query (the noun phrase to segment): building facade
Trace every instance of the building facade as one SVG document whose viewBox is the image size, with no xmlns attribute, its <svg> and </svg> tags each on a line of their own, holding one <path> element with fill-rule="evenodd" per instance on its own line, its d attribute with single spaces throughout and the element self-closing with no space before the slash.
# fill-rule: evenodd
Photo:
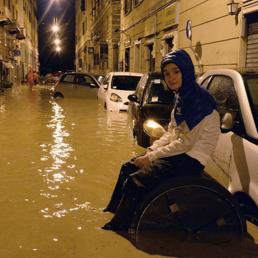
<svg viewBox="0 0 258 258">
<path fill-rule="evenodd" d="M 258 68 L 258 2 L 254 0 L 239 0 L 235 12 L 229 11 L 229 7 L 233 7 L 235 2 L 231 0 L 158 0 L 154 1 L 142 0 L 121 0 L 120 4 L 120 27 L 116 28 L 119 18 L 115 19 L 115 27 L 111 17 L 116 17 L 118 13 L 112 14 L 114 9 L 110 7 L 114 1 L 101 1 L 93 0 L 87 1 L 88 7 L 86 16 L 89 23 L 86 33 L 89 44 L 85 47 L 81 44 L 81 52 L 85 51 L 86 59 L 81 55 L 82 63 L 86 60 L 88 65 L 82 68 L 90 72 L 94 66 L 103 73 L 110 70 L 132 71 L 136 72 L 159 71 L 161 59 L 166 53 L 179 48 L 185 49 L 191 56 L 196 67 L 196 73 L 200 74 L 212 68 L 219 68 L 250 69 Z M 118 65 L 108 65 L 113 62 L 116 51 L 118 52 Z M 119 40 L 118 35 L 112 32 L 119 31 Z M 103 4 L 101 8 L 96 7 L 101 3 Z M 77 26 L 79 34 L 81 26 Z M 106 59 L 108 64 L 105 66 Z M 108 49 L 105 53 L 104 49 Z"/>
<path fill-rule="evenodd" d="M 220 1 L 212 0 L 205 1 L 197 0 L 189 1 L 185 0 L 180 2 L 180 16 L 178 30 L 178 45 L 182 48 L 186 49 L 191 55 L 196 65 L 196 69 L 197 73 L 202 73 L 207 70 L 214 68 L 221 68 L 248 69 L 258 68 L 258 2 L 253 0 L 238 1 L 239 4 L 235 13 L 230 13 L 228 9 L 233 1 L 219 0 Z M 186 29 L 189 22 L 188 31 L 191 31 L 191 37 L 187 37 Z"/>
<path fill-rule="evenodd" d="M 120 27 L 120 0 L 115 0 L 111 1 L 107 0 L 99 1 L 101 0 L 76 0 L 76 8 L 75 6 L 76 14 L 76 69 L 79 71 L 88 71 L 94 73 L 103 74 L 109 71 L 118 70 L 118 44 L 120 39 L 120 35 L 119 31 Z"/>
<path fill-rule="evenodd" d="M 24 80 L 28 70 L 28 66 L 32 66 L 36 70 L 38 70 L 38 29 L 36 14 L 36 0 L 0 0 L 0 69 L 1 83 L 8 84 L 19 83 Z"/>
</svg>

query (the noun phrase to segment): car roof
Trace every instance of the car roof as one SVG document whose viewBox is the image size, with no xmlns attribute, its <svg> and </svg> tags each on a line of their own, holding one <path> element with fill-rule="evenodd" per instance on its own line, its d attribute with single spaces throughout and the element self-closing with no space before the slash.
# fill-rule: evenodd
<svg viewBox="0 0 258 258">
<path fill-rule="evenodd" d="M 130 72 L 109 72 L 110 75 L 115 76 L 142 76 L 143 74 L 144 73 Z"/>
</svg>

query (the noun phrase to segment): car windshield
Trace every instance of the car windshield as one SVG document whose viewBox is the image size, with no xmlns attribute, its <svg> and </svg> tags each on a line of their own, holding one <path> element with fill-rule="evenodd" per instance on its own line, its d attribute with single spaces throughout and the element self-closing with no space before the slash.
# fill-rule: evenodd
<svg viewBox="0 0 258 258">
<path fill-rule="evenodd" d="M 252 111 L 256 125 L 256 128 L 258 128 L 258 76 L 256 75 L 252 76 L 250 75 L 248 76 L 244 76 L 244 79 L 247 90 L 250 103 L 252 110 Z"/>
<path fill-rule="evenodd" d="M 152 104 L 156 104 L 154 103 L 160 104 L 164 104 L 169 105 L 173 104 L 174 96 L 174 95 L 168 88 L 165 84 L 163 80 L 159 79 L 152 79 L 150 83 L 150 87 L 149 87 L 147 92 L 146 93 L 147 99 L 147 103 Z"/>
<path fill-rule="evenodd" d="M 113 76 L 112 82 L 111 84 L 111 88 L 113 89 L 122 90 L 131 91 L 135 91 L 137 85 L 141 77 L 142 76 L 121 76 L 115 75 L 117 76 Z"/>
</svg>

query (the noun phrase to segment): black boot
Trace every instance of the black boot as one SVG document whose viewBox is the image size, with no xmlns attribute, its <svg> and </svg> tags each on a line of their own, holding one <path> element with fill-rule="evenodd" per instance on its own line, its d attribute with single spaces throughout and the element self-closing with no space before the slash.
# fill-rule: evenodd
<svg viewBox="0 0 258 258">
<path fill-rule="evenodd" d="M 128 231 L 129 228 L 133 219 L 134 214 L 140 202 L 141 202 L 144 191 L 144 189 L 137 186 L 132 179 L 132 178 L 129 177 L 125 184 L 124 190 L 124 194 L 118 206 L 114 216 L 111 220 L 111 221 L 107 223 L 102 227 L 104 230 L 123 231 Z"/>
<path fill-rule="evenodd" d="M 130 227 L 133 216 L 135 209 L 135 199 L 133 198 L 129 198 L 125 196 L 124 196 L 121 201 L 114 216 L 111 220 L 111 221 L 105 224 L 105 225 L 101 228 L 105 230 L 120 231 L 128 231 L 129 227 Z"/>
<path fill-rule="evenodd" d="M 121 168 L 119 176 L 114 190 L 110 201 L 106 208 L 102 211 L 104 212 L 108 212 L 115 213 L 123 195 L 123 189 L 125 181 L 126 181 L 130 174 L 131 174 L 138 170 L 138 168 L 131 162 L 126 162 Z"/>
</svg>

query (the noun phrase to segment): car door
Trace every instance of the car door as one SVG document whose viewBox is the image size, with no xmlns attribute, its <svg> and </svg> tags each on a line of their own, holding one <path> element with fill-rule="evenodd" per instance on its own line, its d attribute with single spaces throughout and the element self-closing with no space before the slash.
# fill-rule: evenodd
<svg viewBox="0 0 258 258">
<path fill-rule="evenodd" d="M 74 90 L 76 85 L 75 82 L 75 74 L 71 73 L 68 73 L 63 75 L 55 90 L 56 92 L 60 92 L 65 98 L 69 97 L 73 97 L 74 95 Z"/>
<path fill-rule="evenodd" d="M 217 107 L 221 120 L 227 112 L 233 113 L 236 120 L 236 125 L 235 130 L 239 131 L 239 133 L 244 130 L 241 124 L 241 118 L 240 107 L 238 101 L 237 95 L 234 86 L 234 82 L 232 78 L 228 76 L 224 75 L 215 75 L 208 78 L 202 82 L 202 86 L 203 85 L 207 84 L 207 89 L 215 99 L 217 103 Z M 237 138 L 240 139 L 238 135 L 232 131 L 228 131 L 221 134 L 211 161 L 206 167 L 207 172 L 210 174 L 226 187 L 230 185 L 232 178 L 230 172 L 230 164 L 232 160 L 233 149 L 237 148 L 236 143 L 238 141 Z"/>
<path fill-rule="evenodd" d="M 97 99 L 97 94 L 99 86 L 98 85 L 94 78 L 89 75 L 85 74 L 77 74 L 75 80 L 75 86 L 74 97 L 81 98 Z"/>
</svg>

